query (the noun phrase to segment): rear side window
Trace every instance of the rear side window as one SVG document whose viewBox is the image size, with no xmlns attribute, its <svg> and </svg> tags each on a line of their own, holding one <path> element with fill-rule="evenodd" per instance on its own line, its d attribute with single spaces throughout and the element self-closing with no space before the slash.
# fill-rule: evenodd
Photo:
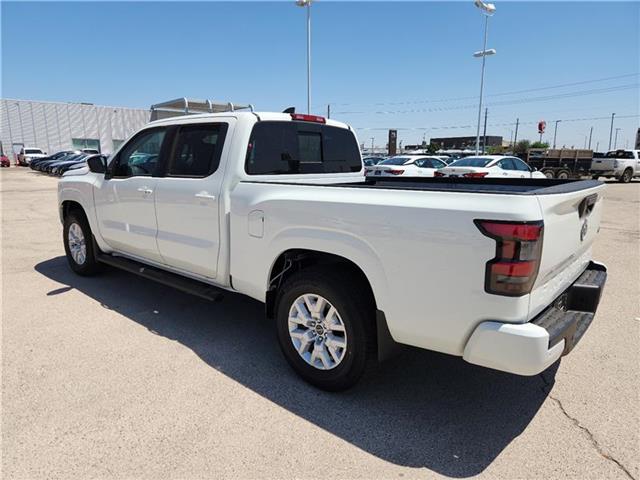
<svg viewBox="0 0 640 480">
<path fill-rule="evenodd" d="M 361 158 L 356 140 L 352 132 L 347 129 L 304 122 L 288 122 L 264 121 L 255 124 L 250 139 L 246 158 L 245 171 L 251 175 L 325 173 L 359 172 L 362 167 Z"/>
<path fill-rule="evenodd" d="M 498 166 L 503 169 L 508 170 L 514 170 L 516 169 L 512 159 L 511 158 L 507 158 L 498 162 Z"/>
<path fill-rule="evenodd" d="M 219 124 L 206 124 L 183 126 L 177 132 L 172 158 L 167 173 L 170 176 L 193 177 L 205 177 L 216 171 L 219 165 L 222 148 L 228 124 L 221 123 Z"/>
</svg>

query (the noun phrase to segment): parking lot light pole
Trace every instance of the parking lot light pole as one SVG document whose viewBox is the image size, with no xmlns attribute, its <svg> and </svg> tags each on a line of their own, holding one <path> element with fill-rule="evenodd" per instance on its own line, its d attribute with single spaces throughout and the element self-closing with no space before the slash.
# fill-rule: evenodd
<svg viewBox="0 0 640 480">
<path fill-rule="evenodd" d="M 555 123 L 554 134 L 553 145 L 553 149 L 557 148 L 556 147 L 556 141 L 558 124 L 559 122 L 560 124 L 561 120 L 556 120 Z"/>
<path fill-rule="evenodd" d="M 482 111 L 484 79 L 486 56 L 495 54 L 497 52 L 493 49 L 487 51 L 488 25 L 489 18 L 495 13 L 496 9 L 495 5 L 491 3 L 486 3 L 481 0 L 475 0 L 474 5 L 480 9 L 485 18 L 483 51 L 473 53 L 475 57 L 482 57 L 480 92 L 479 106 L 478 110 L 476 144 L 475 153 L 478 156 L 480 148 L 480 127 Z"/>
<path fill-rule="evenodd" d="M 311 12 L 310 8 L 311 6 L 312 0 L 296 0 L 296 5 L 302 7 L 306 7 L 307 17 L 307 113 L 310 114 L 311 92 Z"/>
</svg>

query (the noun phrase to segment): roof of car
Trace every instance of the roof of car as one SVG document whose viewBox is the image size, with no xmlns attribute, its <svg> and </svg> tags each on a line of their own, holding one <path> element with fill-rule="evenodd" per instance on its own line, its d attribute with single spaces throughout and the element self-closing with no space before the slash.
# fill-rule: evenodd
<svg viewBox="0 0 640 480">
<path fill-rule="evenodd" d="M 175 116 L 157 120 L 150 122 L 147 126 L 171 125 L 176 124 L 183 124 L 205 119 L 210 119 L 236 117 L 234 118 L 248 117 L 257 118 L 262 121 L 266 120 L 277 121 L 292 121 L 291 114 L 287 113 L 271 112 L 256 112 L 234 111 L 232 112 L 209 113 Z M 326 125 L 344 128 L 350 128 L 347 124 L 331 119 L 323 117 Z"/>
</svg>

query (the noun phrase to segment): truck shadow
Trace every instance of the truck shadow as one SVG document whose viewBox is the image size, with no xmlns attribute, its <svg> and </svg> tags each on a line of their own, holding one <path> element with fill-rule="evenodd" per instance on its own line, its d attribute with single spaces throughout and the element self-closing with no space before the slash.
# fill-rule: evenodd
<svg viewBox="0 0 640 480">
<path fill-rule="evenodd" d="M 338 394 L 322 392 L 304 383 L 289 368 L 279 350 L 271 322 L 265 319 L 262 304 L 237 294 L 228 294 L 222 302 L 210 303 L 124 272 L 109 270 L 97 277 L 83 279 L 70 271 L 64 257 L 57 257 L 36 265 L 36 271 L 65 286 L 51 291 L 48 295 L 60 295 L 74 288 L 98 301 L 103 307 L 114 310 L 148 329 L 150 333 L 163 336 L 179 342 L 193 351 L 207 364 L 269 400 L 361 449 L 386 461 L 403 466 L 429 469 L 451 477 L 469 477 L 482 472 L 528 425 L 546 398 L 554 380 L 557 364 L 544 373 L 544 377 L 519 377 L 473 366 L 455 357 L 415 349 L 411 349 L 384 364 L 371 376 L 349 391 Z"/>
</svg>

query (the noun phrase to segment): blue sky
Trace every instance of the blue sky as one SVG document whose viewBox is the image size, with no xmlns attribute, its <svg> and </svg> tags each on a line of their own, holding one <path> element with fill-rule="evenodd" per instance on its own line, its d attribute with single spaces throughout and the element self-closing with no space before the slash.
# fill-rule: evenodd
<svg viewBox="0 0 640 480">
<path fill-rule="evenodd" d="M 294 105 L 302 112 L 306 104 L 305 12 L 290 2 L 218 2 L 22 3 L 2 2 L 2 98 L 60 101 L 79 101 L 118 106 L 147 107 L 156 102 L 183 96 L 252 103 L 260 110 L 279 110 Z M 312 104 L 314 113 L 326 113 L 326 104 L 332 103 L 332 116 L 358 128 L 359 141 L 384 145 L 387 128 L 397 128 L 404 143 L 415 143 L 431 137 L 475 134 L 481 61 L 471 55 L 482 47 L 482 17 L 472 2 L 331 2 L 319 0 L 312 7 Z M 496 1 L 497 13 L 490 21 L 488 46 L 499 53 L 487 60 L 486 91 L 489 112 L 487 133 L 510 137 L 516 117 L 520 118 L 519 138 L 537 139 L 535 121 L 547 120 L 547 141 L 553 135 L 553 122 L 559 118 L 558 145 L 582 147 L 590 127 L 594 126 L 593 145 L 606 150 L 609 136 L 609 119 L 592 119 L 617 114 L 618 146 L 632 145 L 639 122 L 640 42 L 640 2 L 504 2 Z"/>
</svg>

